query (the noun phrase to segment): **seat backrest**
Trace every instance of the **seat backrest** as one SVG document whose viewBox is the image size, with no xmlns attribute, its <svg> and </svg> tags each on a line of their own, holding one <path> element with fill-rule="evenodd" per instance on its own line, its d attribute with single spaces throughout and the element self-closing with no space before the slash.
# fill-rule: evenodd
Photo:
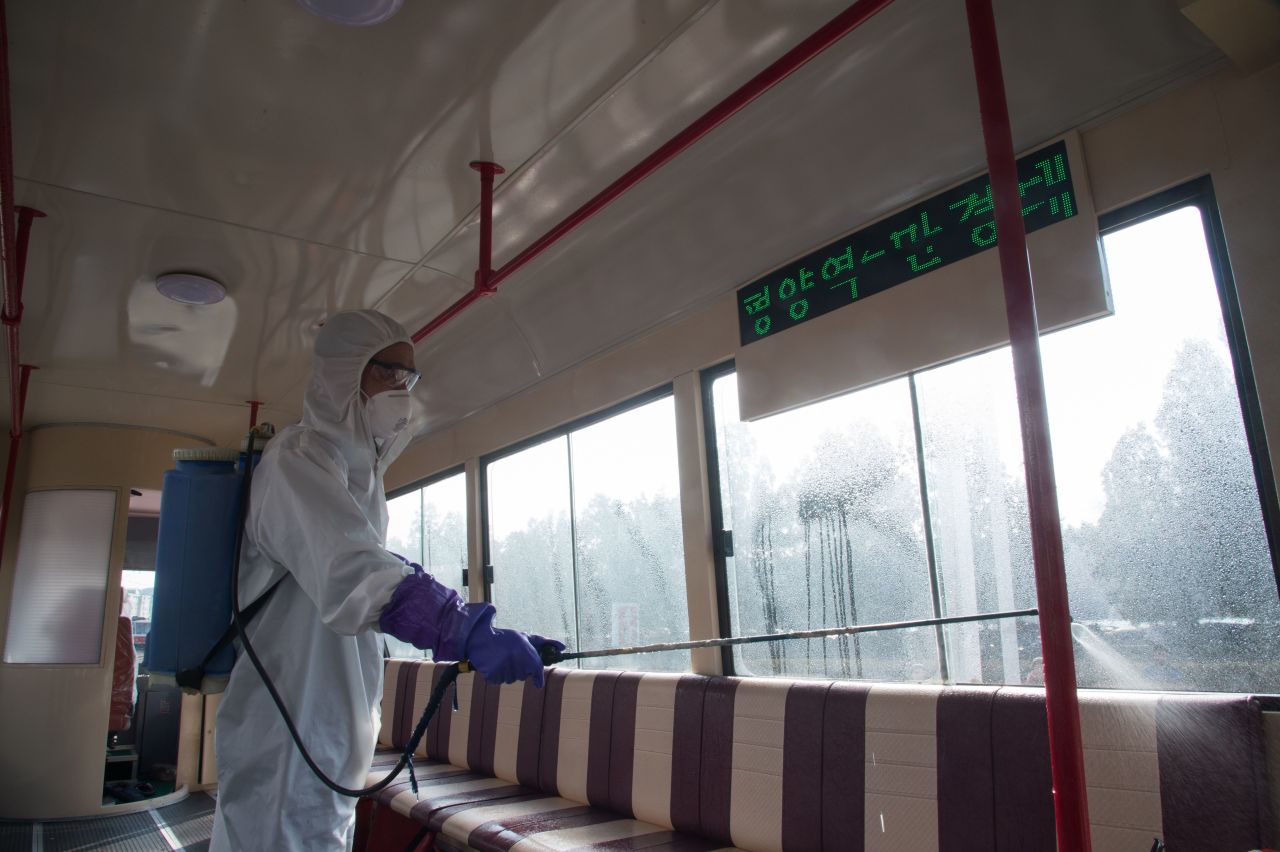
<svg viewBox="0 0 1280 852">
<path fill-rule="evenodd" d="M 550 669 L 545 690 L 526 684 L 493 686 L 468 674 L 459 680 L 459 711 L 437 714 L 423 750 L 429 756 L 543 791 L 751 851 L 936 849 L 942 852 L 1053 852 L 1056 848 L 1044 691 L 1018 687 L 950 687 L 585 671 Z M 1158 836 L 1172 849 L 1252 850 L 1272 844 L 1261 707 L 1251 697 L 1095 691 L 1080 693 L 1081 723 L 1094 850 L 1101 852 L 1147 850 Z M 432 664 L 391 661 L 387 680 L 396 682 L 390 717 L 384 700 L 384 727 L 391 721 L 393 742 L 406 740 L 438 674 Z"/>
<path fill-rule="evenodd" d="M 121 615 L 118 620 L 114 659 L 108 733 L 117 733 L 125 731 L 131 726 L 135 698 L 136 680 L 136 651 L 133 643 L 132 620 L 127 616 Z"/>
</svg>

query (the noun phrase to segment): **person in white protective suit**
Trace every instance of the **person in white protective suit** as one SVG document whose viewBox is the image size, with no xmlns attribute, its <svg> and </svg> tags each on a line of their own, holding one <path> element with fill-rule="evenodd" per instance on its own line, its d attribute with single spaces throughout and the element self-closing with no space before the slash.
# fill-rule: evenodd
<svg viewBox="0 0 1280 852">
<path fill-rule="evenodd" d="M 417 377 L 411 339 L 397 322 L 375 311 L 353 311 L 334 315 L 319 332 L 302 420 L 270 441 L 254 474 L 240 573 L 239 601 L 243 608 L 281 581 L 247 633 L 316 763 L 337 783 L 351 789 L 365 786 L 380 722 L 383 669 L 381 631 L 433 652 L 437 659 L 468 659 L 488 681 L 507 683 L 531 677 L 540 688 L 544 673 L 536 645 L 561 643 L 492 626 L 493 606 L 462 603 L 457 594 L 383 548 L 388 519 L 382 474 L 407 443 L 412 386 Z M 347 850 L 352 842 L 355 800 L 330 791 L 306 766 L 257 671 L 242 653 L 234 667 L 217 716 L 216 747 L 219 786 L 211 848 L 213 852 L 264 850 Z"/>
</svg>

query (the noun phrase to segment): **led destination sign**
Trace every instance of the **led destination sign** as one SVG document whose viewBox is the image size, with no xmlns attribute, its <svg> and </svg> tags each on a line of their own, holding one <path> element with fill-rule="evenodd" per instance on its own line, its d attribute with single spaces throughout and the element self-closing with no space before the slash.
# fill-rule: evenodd
<svg viewBox="0 0 1280 852">
<path fill-rule="evenodd" d="M 997 243 L 990 178 L 985 174 L 799 258 L 737 291 L 741 344 L 746 345 L 985 250 Z M 1016 161 L 1026 232 L 1030 233 L 1076 215 L 1077 210 L 1065 142 L 1060 141 Z"/>
</svg>

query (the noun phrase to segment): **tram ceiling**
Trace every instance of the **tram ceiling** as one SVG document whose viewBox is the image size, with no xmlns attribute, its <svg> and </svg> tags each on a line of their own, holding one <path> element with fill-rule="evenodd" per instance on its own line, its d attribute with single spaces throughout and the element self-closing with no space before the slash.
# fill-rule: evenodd
<svg viewBox="0 0 1280 852">
<path fill-rule="evenodd" d="M 338 27 L 304 13 L 293 2 L 165 4 L 9 1 L 17 201 L 50 213 L 31 239 L 23 359 L 42 367 L 33 377 L 27 424 L 71 420 L 137 420 L 225 437 L 247 422 L 242 400 L 264 399 L 271 419 L 297 415 L 316 323 L 339 308 L 377 306 L 416 330 L 470 287 L 476 259 L 478 182 L 467 161 L 488 158 L 503 164 L 494 216 L 495 268 L 840 10 L 847 2 L 527 2 L 411 3 L 387 24 L 365 29 Z M 983 168 L 982 140 L 961 2 L 898 1 L 573 233 L 418 348 L 430 428 L 448 423 L 723 294 L 807 249 Z M 1166 0 L 1056 2 L 997 2 L 1016 144 L 1022 149 L 1221 62 L 1221 54 Z M 155 274 L 179 267 L 210 273 L 227 285 L 229 298 L 209 311 L 165 303 L 148 285 Z"/>
</svg>

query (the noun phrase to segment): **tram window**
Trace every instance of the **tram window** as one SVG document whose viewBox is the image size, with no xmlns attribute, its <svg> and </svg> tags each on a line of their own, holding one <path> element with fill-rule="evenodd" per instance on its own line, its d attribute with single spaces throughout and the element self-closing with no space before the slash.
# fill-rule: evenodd
<svg viewBox="0 0 1280 852">
<path fill-rule="evenodd" d="M 1116 315 L 1045 337 L 1043 347 L 1073 613 L 1081 626 L 1076 630 L 1078 667 L 1085 685 L 1220 691 L 1269 691 L 1280 681 L 1280 602 L 1234 370 L 1236 354 L 1229 345 L 1201 208 L 1187 206 L 1103 236 Z"/>
<path fill-rule="evenodd" d="M 1115 315 L 1043 336 L 1042 347 L 1080 686 L 1102 688 L 1268 692 L 1280 678 L 1280 602 L 1233 362 L 1200 207 L 1185 206 L 1103 236 Z M 926 617 L 908 530 L 925 530 L 904 496 L 921 481 L 904 455 L 903 397 L 915 386 L 928 506 L 941 616 L 956 616 L 1036 606 L 1028 514 L 1011 356 L 1006 346 L 861 392 L 749 424 L 737 422 L 735 377 L 714 378 L 712 392 L 724 527 L 734 529 L 734 555 L 726 560 L 733 633 L 794 629 L 830 623 L 894 620 L 858 609 L 814 619 L 814 601 L 831 601 L 833 579 L 859 602 L 885 584 L 911 603 L 892 618 Z M 1037 621 L 1033 618 L 948 626 L 943 630 L 947 679 L 955 682 L 1042 683 Z M 801 641 L 734 655 L 739 673 L 848 675 L 851 666 L 818 660 Z M 863 669 L 863 678 L 935 680 L 928 643 L 906 636 L 896 651 L 900 664 Z M 813 537 L 808 505 L 827 506 L 855 535 Z M 891 529 L 900 558 L 860 552 Z M 903 480 L 887 491 L 859 471 L 879 464 L 881 481 Z M 855 554 L 843 575 L 825 568 L 845 556 Z"/>
<path fill-rule="evenodd" d="M 578 427 L 531 447 L 485 464 L 489 550 L 493 571 L 493 597 L 502 625 L 563 639 L 571 648 L 587 650 L 688 639 L 688 630 L 673 397 L 668 395 Z M 689 655 L 684 652 L 609 659 L 588 667 L 688 671 Z"/>
<path fill-rule="evenodd" d="M 1042 347 L 1080 685 L 1088 687 L 1264 692 L 1280 679 L 1280 611 L 1255 477 L 1201 214 L 1197 207 L 1184 207 L 1103 237 L 1115 307 L 1115 315 L 1043 337 Z M 949 613 L 969 610 L 989 606 L 1004 586 L 1019 606 L 1035 605 L 1026 502 L 1010 356 L 1005 349 L 918 376 L 929 482 Z M 1010 660 L 1021 661 L 1023 678 L 1037 679 L 1038 638 L 1033 621 L 1015 631 L 965 625 L 948 628 L 951 658 L 966 680 L 1019 682 Z"/>
<path fill-rule="evenodd" d="M 465 474 L 458 470 L 388 501 L 387 549 L 419 564 L 438 581 L 466 596 L 462 581 L 467 562 L 467 544 Z M 407 643 L 386 635 L 385 640 L 393 657 L 421 658 L 427 654 Z"/>
<path fill-rule="evenodd" d="M 733 530 L 733 555 L 725 558 L 731 631 L 736 635 L 928 618 L 933 615 L 908 382 L 897 380 L 750 423 L 739 421 L 736 374 L 717 377 L 711 385 L 724 528 Z M 794 640 L 734 648 L 735 674 L 822 676 L 883 680 L 937 680 L 939 668 L 934 630 L 914 629 L 828 639 Z"/>
<path fill-rule="evenodd" d="M 121 614 L 131 619 L 134 648 L 136 652 L 136 665 L 140 666 L 143 658 L 152 615 L 159 522 L 158 515 L 130 515 L 127 520 L 125 557 L 121 576 L 122 596 Z"/>
<path fill-rule="evenodd" d="M 5 663 L 62 664 L 97 665 L 100 659 L 110 553 L 115 522 L 116 490 L 52 490 L 28 493 L 24 504 L 10 618 L 4 652 Z"/>
<path fill-rule="evenodd" d="M 1003 348 L 915 375 L 926 481 L 942 614 L 950 617 L 1036 607 L 1021 437 L 1010 349 Z M 1043 684 L 1043 673 L 1037 620 L 1033 617 L 951 625 L 944 628 L 949 679 L 962 683 Z M 1073 600 L 1095 593 L 1068 569 Z"/>
</svg>

